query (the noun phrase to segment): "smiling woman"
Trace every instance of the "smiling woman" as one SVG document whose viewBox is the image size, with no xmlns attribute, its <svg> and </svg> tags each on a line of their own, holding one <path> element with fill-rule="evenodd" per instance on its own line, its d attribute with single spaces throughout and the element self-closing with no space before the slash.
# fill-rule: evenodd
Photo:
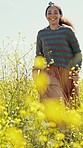
<svg viewBox="0 0 83 148">
<path fill-rule="evenodd" d="M 50 28 L 54 30 L 59 28 L 60 27 L 59 23 L 59 19 L 60 20 L 62 16 L 62 12 L 60 7 L 56 6 L 56 8 L 53 3 L 49 3 L 50 6 L 47 7 L 46 12 L 45 14 L 48 21 L 50 25 Z M 57 19 L 57 24 L 56 22 Z M 51 9 L 51 7 L 52 7 L 52 8 Z"/>
<path fill-rule="evenodd" d="M 49 26 L 43 29 L 38 32 L 37 41 L 36 52 L 36 56 L 41 56 L 45 58 L 47 63 L 47 67 L 41 70 L 44 71 L 49 76 L 50 82 L 44 94 L 40 94 L 41 101 L 45 100 L 47 98 L 60 99 L 61 97 L 63 101 L 69 108 L 75 107 L 75 108 L 80 105 L 79 96 L 78 86 L 74 85 L 78 83 L 78 76 L 81 65 L 82 60 L 82 56 L 80 47 L 76 36 L 72 28 L 74 28 L 73 27 L 72 23 L 68 20 L 63 18 L 63 14 L 61 9 L 60 6 L 55 5 L 54 3 L 50 2 L 48 7 L 46 8 L 45 15 L 49 23 Z M 37 70 L 35 66 L 34 68 L 34 71 L 38 72 L 38 68 Z"/>
<path fill-rule="evenodd" d="M 61 17 L 60 12 L 59 14 L 58 8 L 54 7 L 52 9 L 50 8 L 48 9 L 47 14 L 47 19 L 50 25 L 50 28 L 53 29 L 58 29 L 56 28 L 61 27 L 59 25 L 59 21 Z M 57 19 L 57 24 L 56 22 Z"/>
<path fill-rule="evenodd" d="M 57 25 L 60 25 L 65 24 L 72 27 L 73 28 L 74 28 L 73 24 L 71 23 L 73 22 L 71 22 L 65 18 L 62 18 L 63 14 L 61 9 L 60 6 L 53 4 L 55 3 L 50 2 L 48 7 L 47 8 L 45 12 L 45 15 L 47 19 L 48 20 L 50 25 L 51 25 L 51 23 L 55 25 L 57 23 L 55 22 L 54 24 L 53 20 L 54 22 L 57 18 L 58 20 L 57 24 L 58 23 Z M 52 10 L 51 8 L 52 6 Z"/>
</svg>

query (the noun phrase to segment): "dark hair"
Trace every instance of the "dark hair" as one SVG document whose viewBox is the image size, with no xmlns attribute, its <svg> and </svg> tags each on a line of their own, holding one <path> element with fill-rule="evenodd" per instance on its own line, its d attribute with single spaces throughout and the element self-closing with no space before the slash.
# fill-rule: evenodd
<svg viewBox="0 0 83 148">
<path fill-rule="evenodd" d="M 63 26 L 62 25 L 64 24 L 70 26 L 74 29 L 74 24 L 73 26 L 72 22 L 67 19 L 62 17 L 59 21 L 59 25 Z M 48 7 L 46 8 L 45 15 L 47 18 L 47 12 L 50 7 L 54 6 L 58 9 L 61 16 L 63 16 L 63 14 L 62 10 L 60 6 L 53 4 L 55 3 L 50 2 Z"/>
</svg>

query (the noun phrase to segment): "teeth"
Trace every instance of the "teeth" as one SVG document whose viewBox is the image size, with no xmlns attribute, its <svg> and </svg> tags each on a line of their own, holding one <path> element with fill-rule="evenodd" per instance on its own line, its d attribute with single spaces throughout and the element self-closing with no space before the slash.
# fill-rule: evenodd
<svg viewBox="0 0 83 148">
<path fill-rule="evenodd" d="M 53 21 L 57 18 L 53 19 L 50 19 Z"/>
</svg>

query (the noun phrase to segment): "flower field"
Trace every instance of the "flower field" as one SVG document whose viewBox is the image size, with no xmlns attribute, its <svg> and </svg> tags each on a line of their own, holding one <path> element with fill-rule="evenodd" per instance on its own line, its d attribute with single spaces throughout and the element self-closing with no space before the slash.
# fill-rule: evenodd
<svg viewBox="0 0 83 148">
<path fill-rule="evenodd" d="M 0 79 L 0 148 L 83 148 L 83 79 L 81 78 L 79 79 L 80 93 L 81 106 L 75 110 L 73 107 L 70 111 L 70 109 L 64 106 L 62 102 L 60 101 L 49 100 L 44 103 L 40 103 L 40 98 L 38 93 L 37 88 L 42 92 L 46 90 L 46 86 L 49 82 L 48 78 L 46 81 L 45 77 L 47 76 L 42 74 L 36 78 L 34 74 L 35 83 L 33 80 L 31 74 L 31 69 L 29 69 L 30 63 L 30 61 L 27 61 L 27 58 L 30 58 L 31 62 L 32 62 L 31 56 L 27 53 L 22 56 L 19 53 L 20 47 L 24 49 L 24 42 L 25 38 L 20 38 L 17 42 L 16 46 L 13 48 L 13 44 L 8 39 L 8 43 L 6 44 L 4 43 L 0 53 L 1 53 Z M 7 51 L 12 48 L 14 52 L 10 54 Z M 39 62 L 41 68 L 46 65 L 44 60 L 42 66 Z M 39 66 L 37 62 L 36 60 L 36 66 Z M 32 53 L 34 49 L 32 47 Z M 4 53 L 3 55 L 2 57 L 2 53 Z M 30 52 L 31 54 L 31 49 Z M 43 83 L 42 81 L 43 78 Z"/>
</svg>

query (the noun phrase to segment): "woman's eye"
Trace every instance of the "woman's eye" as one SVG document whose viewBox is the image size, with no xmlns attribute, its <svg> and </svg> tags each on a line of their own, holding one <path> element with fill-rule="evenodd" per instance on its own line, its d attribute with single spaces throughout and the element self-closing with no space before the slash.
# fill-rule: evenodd
<svg viewBox="0 0 83 148">
<path fill-rule="evenodd" d="M 48 15 L 51 15 L 51 13 L 48 13 Z"/>
<path fill-rule="evenodd" d="M 49 15 L 53 14 L 49 12 L 48 15 Z M 54 14 L 58 14 L 56 11 Z"/>
</svg>

